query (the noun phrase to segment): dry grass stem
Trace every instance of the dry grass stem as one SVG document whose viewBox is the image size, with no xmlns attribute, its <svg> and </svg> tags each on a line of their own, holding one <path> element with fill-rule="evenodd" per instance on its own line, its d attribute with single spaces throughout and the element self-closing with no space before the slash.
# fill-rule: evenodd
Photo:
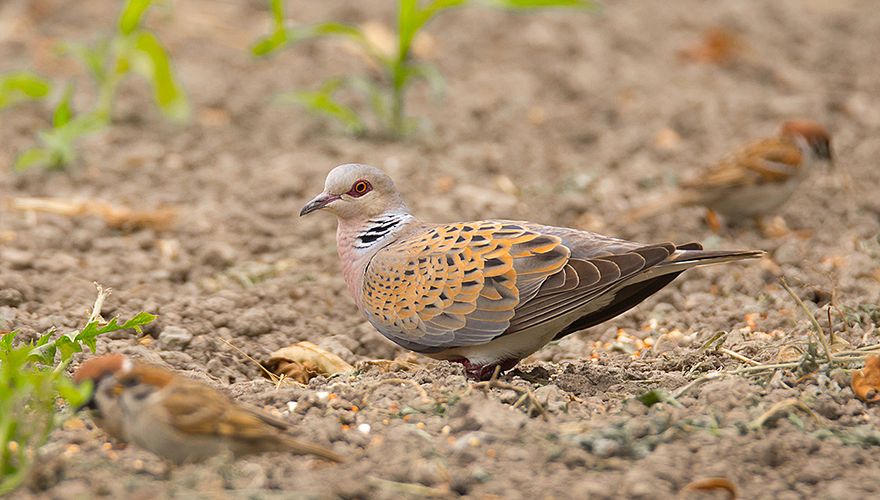
<svg viewBox="0 0 880 500">
<path fill-rule="evenodd" d="M 91 215 L 101 217 L 110 228 L 129 230 L 146 228 L 159 230 L 168 228 L 174 220 L 176 212 L 169 208 L 161 208 L 147 211 L 137 210 L 122 206 L 116 206 L 106 202 L 93 200 L 80 200 L 45 198 L 16 197 L 12 199 L 10 205 L 17 210 L 29 212 L 41 212 L 70 217 Z"/>
<path fill-rule="evenodd" d="M 812 324 L 819 341 L 823 348 L 828 364 L 833 363 L 833 357 L 828 339 L 827 339 L 823 330 L 815 317 L 812 313 L 790 287 L 784 278 L 780 278 L 780 283 L 786 291 L 801 308 L 810 320 Z"/>
</svg>

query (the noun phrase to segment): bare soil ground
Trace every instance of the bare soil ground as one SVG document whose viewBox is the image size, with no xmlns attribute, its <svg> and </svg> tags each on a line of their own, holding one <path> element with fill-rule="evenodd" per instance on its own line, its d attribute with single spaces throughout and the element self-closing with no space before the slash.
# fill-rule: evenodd
<svg viewBox="0 0 880 500">
<path fill-rule="evenodd" d="M 99 353 L 122 352 L 187 373 L 295 423 L 298 434 L 329 445 L 352 460 L 341 466 L 277 454 L 167 469 L 159 459 L 134 447 L 114 445 L 86 419 L 69 422 L 46 446 L 36 474 L 15 498 L 297 497 L 394 498 L 465 494 L 478 498 L 669 498 L 697 479 L 726 477 L 744 498 L 867 498 L 880 493 L 880 410 L 855 399 L 848 380 L 857 363 L 828 370 L 809 366 L 734 372 L 752 366 L 736 354 L 762 364 L 799 361 L 810 342 L 810 323 L 776 279 L 782 273 L 826 329 L 830 304 L 837 353 L 880 342 L 879 170 L 880 142 L 880 14 L 869 0 L 612 2 L 595 13 L 549 12 L 521 15 L 476 8 L 453 11 L 428 27 L 434 45 L 428 57 L 448 78 L 446 97 L 437 104 L 423 87 L 414 90 L 412 111 L 429 119 L 430 127 L 410 141 L 358 140 L 296 108 L 273 105 L 271 96 L 293 88 L 313 88 L 320 79 L 365 66 L 359 58 L 333 42 L 306 44 L 262 61 L 250 57 L 247 46 L 270 26 L 264 1 L 189 1 L 156 11 L 149 21 L 170 48 L 194 109 L 189 126 L 170 126 L 152 108 L 148 86 L 136 80 L 125 86 L 113 126 L 83 143 L 80 164 L 60 174 L 36 170 L 15 176 L 6 167 L 51 117 L 41 105 L 22 105 L 0 117 L 0 195 L 94 199 L 145 210 L 171 206 L 179 216 L 169 229 L 120 231 L 96 217 L 69 217 L 21 212 L 0 204 L 0 329 L 19 329 L 26 334 L 81 325 L 94 298 L 93 280 L 115 290 L 102 313 L 126 316 L 144 309 L 160 316 L 141 338 L 127 333 L 99 340 Z M 767 249 L 768 260 L 692 271 L 625 316 L 546 347 L 501 381 L 533 391 L 544 412 L 511 389 L 470 387 L 459 366 L 420 359 L 416 370 L 387 373 L 374 366 L 300 387 L 272 385 L 232 344 L 257 360 L 287 343 L 308 339 L 353 362 L 406 355 L 374 331 L 357 313 L 339 274 L 332 216 L 295 217 L 335 164 L 357 161 L 384 167 L 397 181 L 416 214 L 435 221 L 501 217 L 591 229 L 648 242 L 701 240 L 713 248 Z M 628 206 L 670 190 L 678 178 L 719 158 L 744 141 L 773 133 L 779 121 L 798 115 L 822 120 L 834 134 L 836 170 L 817 170 L 781 213 L 793 233 L 769 239 L 747 223 L 714 235 L 705 226 L 700 208 L 674 209 L 650 221 L 625 225 L 619 216 Z M 0 3 L 0 72 L 29 67 L 55 77 L 80 74 L 75 64 L 60 62 L 52 48 L 60 39 L 87 41 L 112 24 L 118 1 L 8 0 Z M 391 2 L 289 1 L 296 21 L 393 22 Z M 677 53 L 698 43 L 706 29 L 719 26 L 739 35 L 742 52 L 725 66 L 686 62 Z M 656 388 L 678 398 L 647 407 L 634 398 Z M 726 491 L 716 489 L 686 495 L 725 498 Z M 722 344 L 701 348 L 720 332 L 728 332 Z"/>
</svg>

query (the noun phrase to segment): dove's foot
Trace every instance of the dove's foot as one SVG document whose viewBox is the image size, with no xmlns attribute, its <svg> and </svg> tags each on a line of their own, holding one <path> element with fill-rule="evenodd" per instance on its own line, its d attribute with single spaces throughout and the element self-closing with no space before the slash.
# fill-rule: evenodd
<svg viewBox="0 0 880 500">
<path fill-rule="evenodd" d="M 506 359 L 496 363 L 485 365 L 475 364 L 466 359 L 456 359 L 451 361 L 459 363 L 464 366 L 467 378 L 477 381 L 483 381 L 490 380 L 497 370 L 499 375 L 508 371 L 515 367 L 520 359 Z"/>
</svg>

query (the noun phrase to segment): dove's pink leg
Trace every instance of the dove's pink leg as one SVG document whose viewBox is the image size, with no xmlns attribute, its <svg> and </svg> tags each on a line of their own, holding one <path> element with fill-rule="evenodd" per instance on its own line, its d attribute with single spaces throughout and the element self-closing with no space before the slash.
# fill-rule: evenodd
<svg viewBox="0 0 880 500">
<path fill-rule="evenodd" d="M 495 370 L 496 366 L 500 367 L 499 374 L 503 374 L 516 366 L 520 359 L 506 359 L 499 362 L 487 365 L 482 365 L 471 363 L 468 359 L 460 359 L 450 360 L 459 363 L 463 365 L 466 372 L 466 376 L 470 379 L 480 381 L 490 380 Z"/>
</svg>

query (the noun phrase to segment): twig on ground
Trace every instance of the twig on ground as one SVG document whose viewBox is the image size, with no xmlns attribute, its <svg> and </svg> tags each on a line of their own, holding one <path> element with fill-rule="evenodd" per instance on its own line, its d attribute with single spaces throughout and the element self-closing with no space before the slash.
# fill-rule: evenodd
<svg viewBox="0 0 880 500">
<path fill-rule="evenodd" d="M 717 371 L 715 372 L 711 372 L 700 377 L 677 389 L 670 394 L 670 398 L 677 399 L 695 387 L 711 380 L 714 380 L 719 378 L 726 374 L 725 372 Z"/>
<path fill-rule="evenodd" d="M 786 291 L 801 308 L 810 320 L 812 324 L 819 341 L 822 346 L 828 363 L 834 363 L 833 355 L 828 341 L 823 330 L 813 314 L 789 286 L 784 278 L 780 278 L 780 283 Z"/>
<path fill-rule="evenodd" d="M 521 395 L 520 398 L 514 403 L 513 408 L 517 408 L 527 400 L 531 403 L 529 414 L 532 408 L 536 410 L 543 420 L 548 421 L 547 413 L 543 405 L 538 400 L 530 389 L 519 387 L 509 383 L 497 380 L 500 372 L 500 367 L 496 366 L 495 370 L 491 378 L 487 381 L 477 382 L 468 387 L 465 395 L 475 388 L 484 390 L 489 389 L 493 389 L 511 390 Z"/>
<path fill-rule="evenodd" d="M 738 353 L 732 350 L 725 348 L 719 348 L 718 351 L 729 356 L 739 360 L 747 363 L 753 366 L 760 366 L 761 363 Z"/>
<path fill-rule="evenodd" d="M 97 322 L 104 323 L 101 313 L 105 299 L 110 296 L 112 292 L 111 288 L 104 289 L 99 283 L 93 281 L 93 283 L 97 290 L 97 296 L 87 323 Z"/>
<path fill-rule="evenodd" d="M 796 398 L 789 398 L 778 402 L 773 405 L 765 412 L 748 424 L 749 427 L 753 429 L 759 429 L 765 424 L 767 420 L 780 411 L 792 408 L 800 409 L 810 415 L 816 421 L 817 425 L 822 423 L 818 415 L 812 410 L 802 401 Z"/>
<path fill-rule="evenodd" d="M 229 341 L 221 337 L 217 337 L 222 341 L 259 367 L 269 378 L 271 380 L 276 383 L 276 389 L 279 388 L 282 383 L 286 381 L 302 387 L 306 387 L 306 385 L 292 379 L 292 378 L 280 376 L 266 369 L 261 363 L 233 344 Z"/>
</svg>

